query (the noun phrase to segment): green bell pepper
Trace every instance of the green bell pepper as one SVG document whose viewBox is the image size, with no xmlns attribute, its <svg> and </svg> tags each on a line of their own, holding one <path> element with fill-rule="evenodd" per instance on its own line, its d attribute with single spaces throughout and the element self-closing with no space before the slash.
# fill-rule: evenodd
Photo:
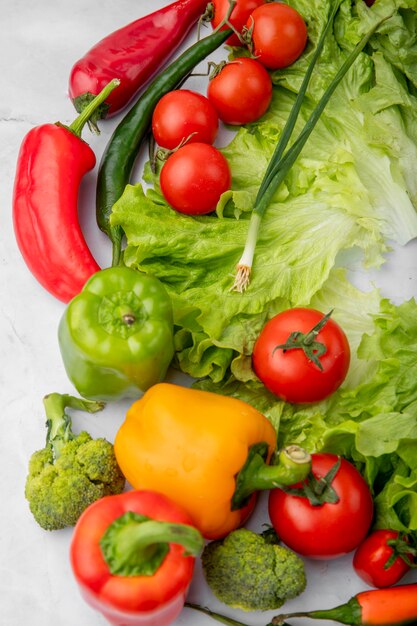
<svg viewBox="0 0 417 626">
<path fill-rule="evenodd" d="M 99 271 L 88 280 L 82 290 L 68 305 L 60 322 L 58 334 L 59 344 L 65 368 L 69 378 L 79 393 L 86 398 L 98 400 L 108 400 L 124 397 L 138 397 L 140 391 L 144 391 L 164 378 L 174 353 L 173 336 L 173 317 L 171 301 L 165 289 L 158 279 L 126 267 L 119 266 Z"/>
</svg>

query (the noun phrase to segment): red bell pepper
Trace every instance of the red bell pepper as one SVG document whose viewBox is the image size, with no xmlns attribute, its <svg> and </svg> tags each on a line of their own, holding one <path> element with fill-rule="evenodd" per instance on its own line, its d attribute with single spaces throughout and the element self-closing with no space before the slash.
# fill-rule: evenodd
<svg viewBox="0 0 417 626">
<path fill-rule="evenodd" d="M 135 94 L 167 60 L 180 45 L 191 28 L 205 9 L 208 0 L 177 0 L 171 4 L 139 19 L 112 33 L 93 46 L 72 68 L 69 81 L 69 94 L 73 101 L 76 109 L 80 112 L 93 96 L 98 93 L 109 80 L 114 77 L 119 78 L 121 82 L 120 88 L 108 97 L 105 104 L 98 113 L 97 119 L 114 114 L 125 106 Z"/>
<path fill-rule="evenodd" d="M 79 225 L 77 200 L 80 181 L 84 175 L 95 166 L 96 160 L 93 150 L 81 138 L 82 129 L 96 109 L 120 82 L 112 80 L 68 128 L 60 123 L 41 125 L 30 130 L 23 140 L 18 157 L 13 200 L 13 217 L 15 234 L 19 248 L 28 267 L 35 277 L 49 292 L 62 301 L 67 302 L 79 293 L 88 278 L 100 269 L 89 250 Z"/>
<path fill-rule="evenodd" d="M 88 507 L 79 519 L 75 528 L 70 551 L 72 568 L 84 599 L 114 626 L 167 626 L 174 621 L 184 606 L 185 596 L 192 578 L 195 558 L 205 545 L 202 536 L 191 524 L 191 520 L 183 510 L 162 494 L 149 491 L 130 491 L 120 495 L 109 496 L 97 501 Z"/>
</svg>

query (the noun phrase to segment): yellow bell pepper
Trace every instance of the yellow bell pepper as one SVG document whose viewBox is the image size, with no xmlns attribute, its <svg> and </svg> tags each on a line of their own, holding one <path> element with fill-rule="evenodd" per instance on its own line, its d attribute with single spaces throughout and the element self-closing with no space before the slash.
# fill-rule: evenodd
<svg viewBox="0 0 417 626">
<path fill-rule="evenodd" d="M 220 538 L 244 523 L 255 505 L 255 490 L 293 484 L 305 478 L 311 467 L 310 455 L 296 445 L 280 453 L 278 465 L 267 465 L 276 446 L 276 433 L 267 418 L 250 405 L 237 399 L 165 383 L 153 386 L 131 407 L 115 438 L 114 449 L 119 466 L 130 484 L 136 489 L 145 489 L 163 493 L 179 504 L 188 512 L 197 527 L 207 539 Z"/>
</svg>

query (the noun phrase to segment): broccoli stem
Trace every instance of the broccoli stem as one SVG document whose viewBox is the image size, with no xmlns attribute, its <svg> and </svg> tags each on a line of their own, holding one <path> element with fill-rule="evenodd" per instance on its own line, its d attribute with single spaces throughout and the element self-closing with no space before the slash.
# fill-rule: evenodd
<svg viewBox="0 0 417 626">
<path fill-rule="evenodd" d="M 311 455 L 302 448 L 296 445 L 289 446 L 280 451 L 277 465 L 268 465 L 265 461 L 268 449 L 267 444 L 262 442 L 251 447 L 245 464 L 237 475 L 235 491 L 232 498 L 232 510 L 236 510 L 242 507 L 249 496 L 256 491 L 289 486 L 304 480 L 311 470 Z"/>
<path fill-rule="evenodd" d="M 72 430 L 72 422 L 70 416 L 64 411 L 67 408 L 94 413 L 103 409 L 105 405 L 103 402 L 90 401 L 75 397 L 68 394 L 51 393 L 45 396 L 43 400 L 47 419 L 47 428 L 46 445 L 51 445 L 53 450 L 55 460 L 60 456 L 62 448 L 67 442 L 74 438 Z"/>
</svg>

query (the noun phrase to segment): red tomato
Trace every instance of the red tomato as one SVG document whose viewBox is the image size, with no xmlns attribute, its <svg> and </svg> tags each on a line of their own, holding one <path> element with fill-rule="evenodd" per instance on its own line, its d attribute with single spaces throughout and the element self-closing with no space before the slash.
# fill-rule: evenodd
<svg viewBox="0 0 417 626">
<path fill-rule="evenodd" d="M 287 493 L 279 489 L 271 490 L 269 498 L 269 515 L 273 526 L 278 535 L 289 548 L 304 556 L 316 559 L 332 559 L 350 552 L 358 546 L 367 534 L 373 518 L 373 501 L 367 484 L 356 468 L 345 459 L 341 459 L 341 464 L 331 484 L 339 499 L 337 503 L 311 504 L 308 498 Z M 337 455 L 321 453 L 312 455 L 312 473 L 318 479 L 325 476 L 338 460 Z"/>
<path fill-rule="evenodd" d="M 405 561 L 402 557 L 398 555 L 389 567 L 385 567 L 395 553 L 393 548 L 387 542 L 390 540 L 399 540 L 399 533 L 392 530 L 381 529 L 373 532 L 364 539 L 355 552 L 353 560 L 353 567 L 360 578 L 370 586 L 381 588 L 391 586 L 398 582 L 410 569 L 409 565 Z M 401 552 L 407 554 L 406 543 L 400 539 Z M 408 559 L 412 562 L 413 556 L 408 553 Z"/>
<path fill-rule="evenodd" d="M 253 10 L 259 6 L 265 3 L 266 0 L 237 0 L 237 3 L 231 14 L 230 22 L 238 32 L 241 32 Z M 214 14 L 212 21 L 213 28 L 217 27 L 226 15 L 230 5 L 229 0 L 213 0 Z M 226 43 L 231 46 L 237 46 L 241 45 L 238 36 L 234 34 L 227 39 Z M 228 27 L 226 25 L 221 29 L 223 30 Z"/>
<path fill-rule="evenodd" d="M 160 175 L 160 184 L 163 195 L 172 208 L 182 213 L 193 215 L 207 214 L 215 209 L 221 194 L 229 189 L 231 184 L 231 178 L 229 166 L 226 159 L 217 149 L 210 145 L 202 143 L 192 143 L 184 146 L 172 154 L 163 166 Z"/>
<path fill-rule="evenodd" d="M 152 121 L 152 129 L 156 141 L 162 148 L 173 149 L 178 147 L 181 142 L 188 138 L 188 142 L 200 142 L 212 144 L 216 137 L 218 129 L 218 118 L 215 108 L 205 96 L 189 90 L 178 90 L 167 93 L 160 99 L 154 111 Z"/>
<path fill-rule="evenodd" d="M 255 343 L 252 360 L 255 373 L 269 390 L 288 402 L 301 403 L 317 402 L 327 397 L 337 389 L 346 377 L 350 361 L 350 348 L 345 334 L 337 323 L 329 318 L 314 340 L 324 346 L 326 350 L 322 355 L 317 357 L 322 369 L 308 357 L 302 348 L 285 350 L 277 347 L 286 344 L 291 334 L 298 331 L 306 336 L 324 317 L 322 313 L 314 309 L 300 308 L 293 308 L 280 313 L 267 322 Z"/>
<path fill-rule="evenodd" d="M 273 70 L 286 67 L 293 63 L 303 53 L 307 40 L 307 27 L 301 15 L 293 8 L 281 2 L 273 2 L 263 5 L 254 10 L 247 22 L 247 29 L 252 28 L 253 55 L 266 67 Z"/>
<path fill-rule="evenodd" d="M 214 78 L 210 80 L 207 93 L 208 98 L 213 105 L 222 121 L 228 124 L 237 125 L 253 122 L 262 116 L 268 108 L 272 97 L 272 83 L 269 75 L 263 66 L 254 59 L 246 58 L 239 58 L 226 64 Z"/>
</svg>

